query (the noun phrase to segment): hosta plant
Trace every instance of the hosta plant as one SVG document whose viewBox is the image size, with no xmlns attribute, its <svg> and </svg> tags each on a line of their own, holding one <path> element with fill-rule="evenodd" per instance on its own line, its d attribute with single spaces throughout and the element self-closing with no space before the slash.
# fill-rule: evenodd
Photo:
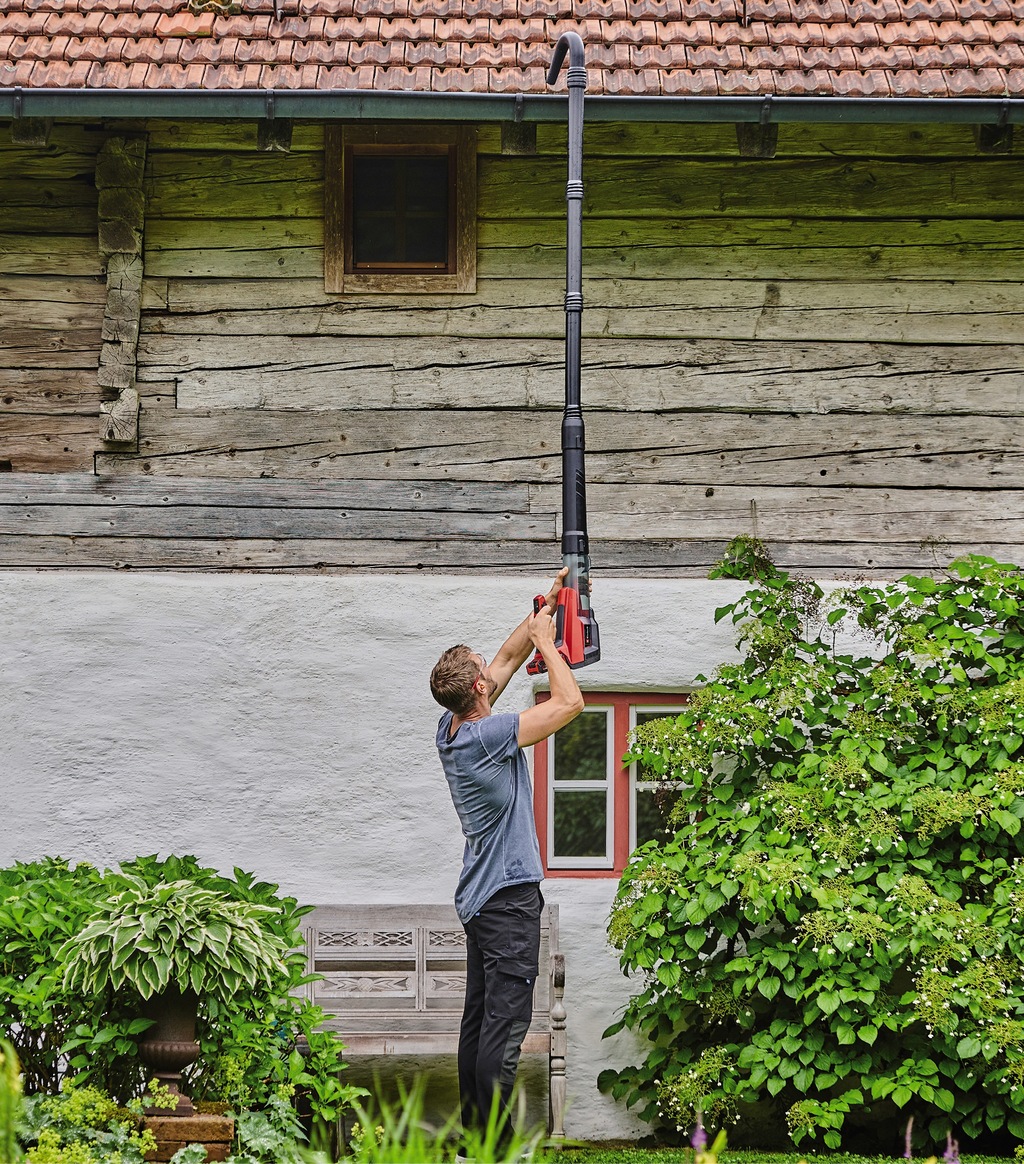
<svg viewBox="0 0 1024 1164">
<path fill-rule="evenodd" d="M 937 575 L 831 591 L 759 567 L 760 583 L 716 614 L 738 624 L 742 659 L 722 666 L 694 695 L 683 714 L 637 728 L 629 756 L 675 793 L 674 836 L 642 846 L 628 862 L 611 915 L 610 936 L 638 989 L 613 1031 L 626 1026 L 645 1036 L 647 1053 L 635 1066 L 602 1075 L 602 1086 L 672 1128 L 729 1123 L 758 1101 L 798 1143 L 818 1139 L 836 1148 L 852 1126 L 870 1127 L 878 1151 L 912 1115 L 918 1145 L 942 1144 L 947 1135 L 1024 1134 L 1024 576 L 1017 568 L 971 557 Z"/>
<path fill-rule="evenodd" d="M 142 876 L 122 873 L 109 897 L 97 905 L 93 917 L 80 932 L 71 937 L 57 955 L 65 963 L 64 987 L 94 995 L 131 986 L 144 1000 L 165 991 L 172 983 L 182 991 L 223 999 L 267 985 L 276 975 L 288 952 L 278 936 L 263 926 L 271 907 L 239 900 L 187 880 L 149 884 Z"/>
</svg>

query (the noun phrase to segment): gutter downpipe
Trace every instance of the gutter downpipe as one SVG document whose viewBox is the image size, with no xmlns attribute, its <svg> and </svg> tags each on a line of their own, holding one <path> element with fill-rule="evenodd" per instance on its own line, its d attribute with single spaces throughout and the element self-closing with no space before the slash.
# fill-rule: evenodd
<svg viewBox="0 0 1024 1164">
<path fill-rule="evenodd" d="M 138 90 L 0 87 L 0 118 L 223 119 L 266 120 L 269 107 L 279 119 L 308 120 L 505 121 L 564 122 L 566 97 L 549 94 L 434 93 L 259 89 L 255 90 L 158 89 Z M 888 124 L 937 123 L 975 125 L 1024 124 L 1024 98 L 948 98 L 770 97 L 766 95 L 693 97 L 591 96 L 587 102 L 590 121 L 725 123 L 731 122 Z"/>
<path fill-rule="evenodd" d="M 570 58 L 567 73 L 568 99 L 568 154 L 566 196 L 565 390 L 565 402 L 561 430 L 562 478 L 562 527 L 561 542 L 563 565 L 570 571 L 563 586 L 575 592 L 578 611 L 575 628 L 563 625 L 572 618 L 572 611 L 563 612 L 562 640 L 576 634 L 577 648 L 569 651 L 570 666 L 580 667 L 600 660 L 599 632 L 590 601 L 590 564 L 586 506 L 585 467 L 585 429 L 581 405 L 581 344 L 583 303 L 582 284 L 583 147 L 584 96 L 587 84 L 584 43 L 576 32 L 566 32 L 559 37 L 547 76 L 548 85 L 554 85 L 567 52 Z"/>
</svg>

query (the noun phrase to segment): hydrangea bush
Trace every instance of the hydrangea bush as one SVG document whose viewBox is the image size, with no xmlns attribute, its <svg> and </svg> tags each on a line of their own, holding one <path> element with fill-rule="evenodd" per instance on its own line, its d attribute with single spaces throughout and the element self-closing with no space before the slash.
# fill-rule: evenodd
<svg viewBox="0 0 1024 1164">
<path fill-rule="evenodd" d="M 983 557 L 953 562 L 942 575 L 832 591 L 778 573 L 760 557 L 755 563 L 760 580 L 738 601 L 715 612 L 738 625 L 742 659 L 723 666 L 692 696 L 684 713 L 637 728 L 629 755 L 676 794 L 670 835 L 635 852 L 622 879 L 610 919 L 610 938 L 639 988 L 609 1035 L 627 1026 L 649 1040 L 642 1063 L 601 1076 L 602 1087 L 671 1127 L 720 1126 L 766 1103 L 796 1142 L 818 1140 L 836 1149 L 853 1123 L 905 1125 L 911 1116 L 919 1142 L 944 1142 L 951 1129 L 966 1137 L 1005 1131 L 1024 1140 L 1024 871 L 1021 830 L 1024 796 L 1024 572 Z"/>
</svg>

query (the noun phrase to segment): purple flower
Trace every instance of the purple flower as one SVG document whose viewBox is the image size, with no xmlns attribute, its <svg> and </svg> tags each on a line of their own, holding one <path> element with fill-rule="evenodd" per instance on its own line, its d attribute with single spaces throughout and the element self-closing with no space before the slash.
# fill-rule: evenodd
<svg viewBox="0 0 1024 1164">
<path fill-rule="evenodd" d="M 908 1120 L 905 1135 L 905 1148 L 904 1157 L 907 1159 L 912 1159 L 912 1133 L 914 1118 L 912 1115 Z"/>
<path fill-rule="evenodd" d="M 947 1146 L 943 1158 L 946 1164 L 959 1164 L 959 1148 L 958 1141 L 953 1139 L 950 1131 L 947 1134 Z"/>
<path fill-rule="evenodd" d="M 707 1137 L 703 1126 L 701 1114 L 698 1112 L 697 1123 L 691 1139 L 691 1145 L 696 1152 L 701 1152 L 707 1147 Z"/>
</svg>

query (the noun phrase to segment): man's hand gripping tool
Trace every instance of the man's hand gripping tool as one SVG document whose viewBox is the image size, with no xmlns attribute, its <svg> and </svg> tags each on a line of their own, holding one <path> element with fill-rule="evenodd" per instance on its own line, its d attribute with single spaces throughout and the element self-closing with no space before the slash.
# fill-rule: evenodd
<svg viewBox="0 0 1024 1164">
<path fill-rule="evenodd" d="M 600 647 L 598 626 L 590 608 L 589 593 L 583 599 L 577 586 L 565 584 L 558 593 L 558 602 L 554 613 L 555 629 L 555 647 L 570 668 L 576 669 L 600 660 Z M 532 674 L 546 673 L 547 666 L 539 650 L 527 665 L 527 673 Z M 546 606 L 547 600 L 542 594 L 533 599 L 534 615 Z"/>
</svg>

